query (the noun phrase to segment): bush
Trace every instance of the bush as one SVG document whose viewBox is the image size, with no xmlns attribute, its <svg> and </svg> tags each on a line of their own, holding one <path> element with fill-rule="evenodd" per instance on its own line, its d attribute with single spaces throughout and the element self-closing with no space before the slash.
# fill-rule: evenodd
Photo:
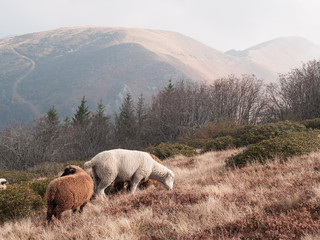
<svg viewBox="0 0 320 240">
<path fill-rule="evenodd" d="M 210 141 L 212 140 L 210 139 L 203 139 L 195 138 L 197 139 L 192 139 L 185 142 L 182 144 L 185 144 L 191 147 L 196 148 L 202 148 Z"/>
<path fill-rule="evenodd" d="M 203 145 L 202 149 L 202 153 L 209 151 L 224 150 L 230 148 L 238 147 L 242 147 L 257 143 L 266 140 L 281 136 L 285 136 L 290 133 L 295 132 L 302 132 L 307 130 L 305 126 L 299 123 L 287 121 L 281 121 L 283 122 L 271 123 L 267 124 L 258 126 L 245 126 L 241 128 L 237 128 L 231 135 L 217 138 L 208 141 Z"/>
<path fill-rule="evenodd" d="M 54 178 L 48 178 L 46 179 L 41 179 L 35 180 L 29 183 L 29 187 L 37 194 L 41 196 L 43 199 L 45 196 L 45 195 L 47 187 L 49 184 Z"/>
<path fill-rule="evenodd" d="M 203 139 L 210 139 L 224 136 L 228 135 L 232 135 L 237 131 L 245 127 L 241 125 L 232 120 L 225 120 L 223 119 L 217 122 L 209 122 L 205 125 L 196 130 L 192 137 L 194 138 Z"/>
<path fill-rule="evenodd" d="M 185 156 L 193 156 L 197 154 L 195 149 L 194 148 L 184 144 L 180 144 L 176 143 L 174 144 L 166 143 L 162 143 L 155 147 L 150 147 L 145 150 L 145 151 L 155 155 L 156 156 L 161 159 L 166 159 L 164 158 L 172 157 L 176 155 L 181 154 Z"/>
<path fill-rule="evenodd" d="M 226 167 L 243 167 L 248 163 L 257 162 L 264 163 L 268 160 L 271 160 L 277 157 L 282 160 L 287 160 L 288 157 L 296 156 L 312 152 L 320 149 L 320 144 L 319 131 L 308 131 L 304 132 L 295 132 L 289 133 L 284 136 L 275 137 L 271 139 L 261 141 L 261 142 L 251 145 L 245 150 L 243 152 L 231 157 L 226 160 Z"/>
<path fill-rule="evenodd" d="M 313 119 L 309 119 L 301 121 L 300 120 L 300 124 L 304 125 L 306 128 L 319 129 L 320 129 L 320 118 L 317 118 Z"/>
<path fill-rule="evenodd" d="M 0 178 L 5 178 L 9 183 L 10 184 L 19 183 L 23 182 L 30 181 L 39 177 L 39 175 L 34 173 L 25 172 L 21 171 L 11 170 L 13 171 L 0 171 Z"/>
<path fill-rule="evenodd" d="M 235 145 L 238 147 L 248 146 L 248 145 L 257 143 L 261 141 L 270 139 L 276 137 L 283 136 L 289 133 L 294 132 L 301 132 L 306 131 L 306 127 L 300 123 L 288 121 L 280 121 L 282 122 L 272 123 L 266 124 L 258 126 L 247 126 L 243 128 L 238 130 L 235 134 L 231 135 L 235 138 Z"/>
<path fill-rule="evenodd" d="M 204 153 L 210 151 L 224 150 L 229 148 L 233 148 L 237 145 L 235 145 L 236 139 L 231 136 L 223 136 L 225 137 L 220 137 L 209 141 L 204 145 L 201 152 Z"/>
<path fill-rule="evenodd" d="M 34 211 L 44 206 L 44 202 L 42 198 L 38 195 L 31 189 L 29 188 L 27 184 L 15 184 L 13 185 L 9 185 L 7 189 L 0 191 L 0 222 L 4 222 L 4 221 L 21 217 L 25 217 L 30 215 Z"/>
<path fill-rule="evenodd" d="M 197 148 L 202 148 L 202 152 L 212 151 L 217 150 L 224 150 L 229 148 L 238 147 L 242 147 L 257 143 L 264 140 L 270 139 L 276 137 L 285 135 L 292 132 L 300 132 L 308 130 L 305 125 L 300 123 L 288 121 L 279 121 L 281 122 L 272 123 L 256 126 L 251 125 L 243 126 L 226 122 L 224 127 L 221 129 L 217 129 L 223 122 L 215 123 L 209 123 L 205 126 L 199 129 L 197 134 L 194 136 L 203 137 L 190 140 L 185 142 L 188 145 Z M 209 141 L 208 137 L 212 138 Z M 204 133 L 208 131 L 207 135 Z"/>
<path fill-rule="evenodd" d="M 38 164 L 28 169 L 27 170 L 27 171 L 38 174 L 40 176 L 52 176 L 56 175 L 61 171 L 62 171 L 64 167 L 64 163 L 54 162 L 45 162 Z"/>
<path fill-rule="evenodd" d="M 75 165 L 79 166 L 83 168 L 83 164 L 87 161 L 70 161 L 66 162 L 44 162 L 34 166 L 33 167 L 28 169 L 29 172 L 32 172 L 37 174 L 40 176 L 54 176 L 63 171 L 64 168 L 69 165 Z"/>
</svg>

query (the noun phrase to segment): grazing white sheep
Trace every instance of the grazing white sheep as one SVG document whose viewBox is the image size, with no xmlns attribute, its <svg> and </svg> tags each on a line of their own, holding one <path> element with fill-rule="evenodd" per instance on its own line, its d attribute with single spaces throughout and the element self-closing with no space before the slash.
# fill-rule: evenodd
<svg viewBox="0 0 320 240">
<path fill-rule="evenodd" d="M 138 188 L 142 190 L 145 189 L 149 188 L 150 186 L 158 184 L 159 182 L 153 179 L 148 179 L 150 180 L 143 181 L 138 184 Z M 125 184 L 124 182 L 118 182 L 114 184 L 114 189 L 117 193 L 118 192 L 124 188 Z M 161 164 L 162 164 L 162 162 L 159 158 L 154 155 L 150 153 L 148 153 L 154 160 Z"/>
<path fill-rule="evenodd" d="M 158 181 L 164 184 L 166 188 L 170 190 L 173 188 L 174 176 L 173 172 L 169 169 L 161 164 L 155 161 L 148 153 L 139 151 L 120 149 L 115 149 L 113 150 L 105 151 L 98 154 L 90 161 L 89 161 L 84 164 L 84 168 L 92 168 L 93 177 L 95 182 L 95 186 L 94 190 L 97 195 L 105 196 L 104 190 L 114 182 L 129 182 L 130 193 L 134 193 L 138 184 L 142 181 L 146 181 L 150 178 Z"/>
<path fill-rule="evenodd" d="M 8 181 L 6 179 L 2 178 L 0 178 L 0 189 L 6 189 L 7 187 L 7 185 L 9 185 Z"/>
</svg>

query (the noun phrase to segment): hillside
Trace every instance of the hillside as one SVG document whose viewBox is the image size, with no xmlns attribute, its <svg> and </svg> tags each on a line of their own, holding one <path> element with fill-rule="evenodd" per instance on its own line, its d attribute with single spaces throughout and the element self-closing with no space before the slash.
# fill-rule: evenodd
<svg viewBox="0 0 320 240">
<path fill-rule="evenodd" d="M 291 69 L 302 65 L 302 63 L 306 62 L 312 59 L 319 60 L 320 56 L 320 47 L 305 39 L 301 37 L 283 37 L 266 42 L 247 49 L 243 51 L 231 51 L 227 52 L 228 54 L 242 58 L 249 65 L 255 66 L 259 66 L 260 70 L 256 71 L 258 76 L 264 76 L 264 79 L 276 79 L 279 73 L 285 73 Z M 259 71 L 261 71 L 260 75 Z"/>
<path fill-rule="evenodd" d="M 177 80 L 186 79 L 196 81 L 205 81 L 209 83 L 215 79 L 233 74 L 240 75 L 245 73 L 254 74 L 268 82 L 275 81 L 277 72 L 287 72 L 291 68 L 299 66 L 302 61 L 320 57 L 320 48 L 303 39 L 297 38 L 284 38 L 265 43 L 241 52 L 231 51 L 227 53 L 220 52 L 186 36 L 173 32 L 157 30 L 102 27 L 72 27 L 2 39 L 0 41 L 0 128 L 13 121 L 17 120 L 25 122 L 47 112 L 54 104 L 62 119 L 72 114 L 80 102 L 81 96 L 86 96 L 90 109 L 94 109 L 101 98 L 110 113 L 116 111 L 125 93 L 129 90 L 135 97 L 143 93 L 147 100 L 160 89 L 167 84 L 169 79 Z"/>
<path fill-rule="evenodd" d="M 72 215 L 71 211 L 64 213 L 62 221 L 55 221 L 47 226 L 45 218 L 45 209 L 31 217 L 25 218 L 11 222 L 9 221 L 0 226 L 0 239 L 7 239 L 101 239 L 270 239 L 319 239 L 319 233 L 320 221 L 319 217 L 320 189 L 319 180 L 320 176 L 319 153 L 314 153 L 300 157 L 295 157 L 284 163 L 274 162 L 263 165 L 253 165 L 240 169 L 226 169 L 224 160 L 231 155 L 238 153 L 238 149 L 217 152 L 211 152 L 193 157 L 185 157 L 179 156 L 165 160 L 164 164 L 174 171 L 176 178 L 173 190 L 168 192 L 162 186 L 152 187 L 146 190 L 138 191 L 133 195 L 122 192 L 115 195 L 109 195 L 107 199 L 97 199 L 90 202 L 81 214 Z"/>
</svg>

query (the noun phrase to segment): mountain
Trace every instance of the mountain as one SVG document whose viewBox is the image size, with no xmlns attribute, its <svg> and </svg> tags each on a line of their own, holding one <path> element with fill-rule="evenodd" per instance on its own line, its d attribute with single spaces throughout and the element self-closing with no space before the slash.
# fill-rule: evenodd
<svg viewBox="0 0 320 240">
<path fill-rule="evenodd" d="M 291 68 L 300 66 L 302 61 L 320 57 L 320 48 L 305 39 L 293 37 L 273 40 L 242 51 L 230 51 L 226 53 L 216 50 L 193 39 L 175 32 L 156 30 L 113 27 L 71 27 L 13 37 L 0 40 L 0 127 L 6 125 L 14 120 L 27 121 L 46 113 L 53 104 L 62 118 L 72 115 L 79 104 L 82 96 L 86 96 L 89 109 L 94 110 L 100 99 L 107 105 L 107 110 L 111 113 L 117 110 L 123 96 L 129 91 L 136 97 L 142 93 L 147 100 L 160 89 L 167 84 L 169 79 L 176 80 L 185 79 L 195 81 L 203 81 L 210 83 L 215 79 L 233 74 L 238 75 L 246 73 L 255 74 L 268 82 L 275 80 L 278 72 L 286 73 Z"/>
<path fill-rule="evenodd" d="M 255 74 L 270 82 L 274 81 L 277 77 L 279 73 L 287 73 L 290 69 L 300 67 L 304 63 L 310 60 L 314 59 L 319 60 L 320 56 L 320 47 L 314 44 L 308 40 L 304 38 L 300 37 L 284 37 L 276 39 L 255 46 L 242 51 L 238 51 L 232 50 L 227 52 L 227 54 L 240 58 L 248 65 L 254 66 L 259 66 L 259 68 L 256 68 Z"/>
</svg>

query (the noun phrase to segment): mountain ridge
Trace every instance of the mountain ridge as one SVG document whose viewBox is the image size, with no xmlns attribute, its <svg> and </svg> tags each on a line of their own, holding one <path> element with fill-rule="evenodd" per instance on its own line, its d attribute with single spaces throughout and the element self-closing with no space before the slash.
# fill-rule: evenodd
<svg viewBox="0 0 320 240">
<path fill-rule="evenodd" d="M 304 62 L 315 59 L 318 60 L 320 56 L 320 47 L 305 38 L 297 36 L 289 36 L 285 37 L 282 37 L 267 41 L 246 49 L 242 51 L 229 51 L 226 53 L 231 55 L 249 59 L 250 61 L 255 63 L 266 69 L 271 73 L 269 78 L 276 79 L 279 73 L 285 73 L 295 67 L 299 67 Z"/>
<path fill-rule="evenodd" d="M 129 90 L 136 97 L 142 93 L 148 99 L 160 89 L 167 84 L 170 78 L 174 81 L 183 79 L 198 82 L 212 83 L 215 79 L 225 77 L 229 75 L 254 74 L 268 82 L 275 81 L 278 73 L 287 73 L 291 68 L 298 67 L 304 61 L 320 58 L 320 48 L 304 38 L 280 38 L 259 44 L 241 51 L 234 51 L 222 52 L 206 45 L 194 39 L 172 31 L 116 27 L 91 26 L 89 27 L 70 27 L 0 39 L 0 115 L 7 114 L 6 120 L 0 119 L 0 124 L 5 125 L 14 120 L 28 121 L 40 114 L 44 114 L 54 104 L 61 117 L 70 116 L 75 110 L 82 96 L 86 96 L 90 108 L 94 109 L 100 99 L 106 104 L 108 113 L 116 111 L 122 100 L 122 96 Z"/>
</svg>

